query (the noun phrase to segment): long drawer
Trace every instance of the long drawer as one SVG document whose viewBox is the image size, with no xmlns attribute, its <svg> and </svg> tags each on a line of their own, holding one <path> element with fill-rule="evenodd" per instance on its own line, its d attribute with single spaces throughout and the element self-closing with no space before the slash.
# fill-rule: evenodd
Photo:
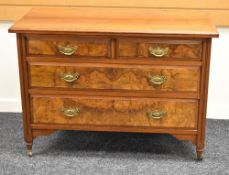
<svg viewBox="0 0 229 175">
<path fill-rule="evenodd" d="M 34 96 L 32 99 L 32 119 L 34 124 L 67 124 L 90 125 L 113 126 L 134 126 L 157 127 L 191 128 L 196 128 L 196 124 L 198 109 L 198 104 L 197 100 L 158 99 L 146 98 L 125 98 L 85 97 L 73 97 L 69 98 L 55 97 L 38 97 Z"/>
<path fill-rule="evenodd" d="M 33 64 L 29 66 L 30 72 L 30 87 L 54 87 L 84 89 L 103 89 L 130 90 L 148 90 L 157 91 L 180 92 L 199 92 L 200 71 L 200 67 L 168 66 L 134 66 L 124 65 L 104 66 L 93 64 L 93 67 L 84 64 L 64 65 L 57 66 Z"/>
</svg>

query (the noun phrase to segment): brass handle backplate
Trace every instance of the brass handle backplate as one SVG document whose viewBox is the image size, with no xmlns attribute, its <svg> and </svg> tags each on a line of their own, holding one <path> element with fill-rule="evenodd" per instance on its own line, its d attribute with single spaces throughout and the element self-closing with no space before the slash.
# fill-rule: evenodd
<svg viewBox="0 0 229 175">
<path fill-rule="evenodd" d="M 79 113 L 80 112 L 79 108 L 66 108 L 62 107 L 61 109 L 61 113 L 62 112 L 64 116 L 71 118 L 76 117 Z"/>
<path fill-rule="evenodd" d="M 156 57 L 162 57 L 168 54 L 169 48 L 168 47 L 162 48 L 158 46 L 159 47 L 149 47 L 149 51 L 150 55 L 152 55 Z"/>
<path fill-rule="evenodd" d="M 151 84 L 154 85 L 162 85 L 166 80 L 167 79 L 166 76 L 162 75 L 158 75 L 152 76 L 153 75 L 148 75 L 148 79 Z"/>
<path fill-rule="evenodd" d="M 154 111 L 149 111 L 148 114 L 149 117 L 153 119 L 160 119 L 164 117 L 167 113 L 165 111 L 153 110 Z"/>
<path fill-rule="evenodd" d="M 77 51 L 78 47 L 77 46 L 73 46 L 67 45 L 66 46 L 58 45 L 58 49 L 60 53 L 68 56 L 72 55 Z"/>
<path fill-rule="evenodd" d="M 66 82 L 71 83 L 75 81 L 79 78 L 80 74 L 76 72 L 77 73 L 61 73 L 61 79 L 65 81 Z"/>
</svg>

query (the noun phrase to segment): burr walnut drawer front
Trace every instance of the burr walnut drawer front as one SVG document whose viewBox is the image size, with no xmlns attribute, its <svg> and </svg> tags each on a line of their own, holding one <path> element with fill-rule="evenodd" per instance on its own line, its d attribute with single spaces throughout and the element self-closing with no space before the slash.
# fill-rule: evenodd
<svg viewBox="0 0 229 175">
<path fill-rule="evenodd" d="M 89 65 L 88 67 L 83 64 L 76 64 L 73 66 L 63 66 L 41 65 L 32 64 L 30 67 L 30 87 L 57 87 L 66 88 L 89 89 L 105 89 L 128 90 L 152 90 L 178 92 L 180 91 L 185 92 L 199 92 L 200 71 L 199 67 L 167 66 L 137 66 L 121 65 L 114 67 L 103 67 L 99 65 L 91 67 Z"/>
<path fill-rule="evenodd" d="M 167 100 L 144 98 L 121 98 L 83 97 L 64 98 L 58 97 L 32 97 L 33 123 L 42 124 L 40 123 L 49 124 L 74 124 L 85 125 L 130 126 L 159 127 L 177 127 L 194 128 L 196 127 L 196 123 L 198 108 L 198 103 L 194 100 L 179 100 L 165 99 Z"/>
<path fill-rule="evenodd" d="M 137 38 L 133 39 L 119 39 L 118 42 L 118 57 L 121 58 L 147 58 L 153 60 L 157 59 L 156 58 L 160 59 L 187 60 L 200 60 L 202 56 L 202 41 L 200 40 L 181 40 L 151 39 L 140 39 Z"/>
<path fill-rule="evenodd" d="M 77 57 L 84 57 L 91 58 L 89 57 L 107 58 L 111 57 L 111 44 L 110 39 L 101 37 L 89 37 L 61 36 L 44 36 L 38 35 L 40 36 L 34 36 L 28 37 L 27 42 L 27 51 L 28 55 L 35 55 L 56 56 Z"/>
</svg>

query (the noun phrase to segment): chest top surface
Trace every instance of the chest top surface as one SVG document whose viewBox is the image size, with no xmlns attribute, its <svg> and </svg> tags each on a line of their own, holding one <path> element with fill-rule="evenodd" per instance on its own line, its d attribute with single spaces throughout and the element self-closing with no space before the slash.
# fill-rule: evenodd
<svg viewBox="0 0 229 175">
<path fill-rule="evenodd" d="M 216 28 L 208 19 L 206 15 L 202 13 L 192 13 L 186 14 L 179 12 L 174 12 L 172 13 L 165 10 L 139 9 L 115 8 L 91 8 L 87 7 L 65 8 L 34 8 L 21 19 L 14 24 L 9 30 L 10 32 L 21 33 L 60 33 L 60 34 L 81 32 L 90 33 L 102 33 L 106 34 L 119 33 L 124 34 L 126 33 L 135 34 L 164 35 L 191 35 L 199 37 L 217 37 L 218 35 Z"/>
</svg>

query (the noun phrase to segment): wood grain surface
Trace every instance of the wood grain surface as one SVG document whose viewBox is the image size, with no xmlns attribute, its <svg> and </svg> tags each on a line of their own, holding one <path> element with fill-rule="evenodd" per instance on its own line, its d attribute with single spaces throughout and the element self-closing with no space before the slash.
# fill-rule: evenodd
<svg viewBox="0 0 229 175">
<path fill-rule="evenodd" d="M 16 32 L 18 41 L 19 62 L 23 111 L 24 138 L 30 155 L 34 138 L 43 135 L 47 135 L 56 130 L 78 130 L 132 132 L 165 133 L 173 134 L 179 139 L 191 140 L 196 146 L 198 160 L 202 159 L 205 137 L 207 97 L 211 47 L 211 38 L 219 36 L 216 30 L 207 17 L 198 13 L 184 13 L 183 11 L 172 13 L 165 11 L 156 12 L 149 9 L 139 10 L 118 8 L 114 9 L 102 8 L 98 9 L 86 8 L 39 8 L 33 10 L 8 30 L 12 32 Z M 57 49 L 58 45 L 65 45 L 78 46 L 79 52 L 70 57 L 61 55 Z M 156 57 L 160 57 L 162 52 L 167 53 L 159 59 L 149 55 L 149 47 L 168 48 L 166 52 L 157 49 Z M 72 53 L 70 46 L 64 49 L 65 54 Z M 150 53 L 155 55 L 155 49 Z M 162 85 L 155 85 L 160 81 Z M 154 118 L 161 115 L 160 119 Z"/>
<path fill-rule="evenodd" d="M 190 14 L 188 13 L 195 14 L 203 14 L 207 15 L 212 22 L 214 24 L 218 26 L 228 26 L 229 24 L 229 20 L 228 22 L 227 18 L 229 15 L 229 10 L 224 8 L 226 7 L 220 2 L 219 4 L 217 0 L 215 0 L 221 7 L 221 4 L 223 8 L 219 9 L 214 8 L 210 9 L 201 9 L 203 8 L 197 9 L 193 8 L 195 9 L 189 8 L 191 9 L 163 8 L 149 8 L 148 6 L 144 7 L 130 7 L 130 8 L 135 10 L 135 11 L 149 9 L 155 12 L 165 12 L 165 10 L 168 14 L 175 13 Z M 5 21 L 15 21 L 20 19 L 33 8 L 34 8 L 34 5 L 11 5 L 2 4 L 4 5 L 0 5 L 0 20 Z M 78 10 L 78 8 L 86 8 L 84 7 L 72 7 L 70 4 L 70 8 L 68 4 L 68 8 Z M 210 3 L 209 2 L 205 3 L 202 2 L 204 1 L 198 1 L 196 0 L 197 4 L 200 4 L 201 2 L 206 5 Z M 102 7 L 96 7 L 98 6 L 92 7 L 90 5 L 90 8 L 88 6 L 87 9 L 93 8 L 104 8 Z M 165 2 L 163 3 L 167 4 L 172 1 L 162 1 L 160 0 L 160 2 Z M 228 4 L 229 6 L 229 4 L 228 0 L 223 0 Z M 190 3 L 185 3 L 189 5 L 187 6 L 190 7 Z M 114 8 L 112 7 L 103 7 L 106 8 Z M 147 0 L 146 1 L 150 2 L 152 1 Z M 128 6 L 126 9 L 128 10 L 129 8 Z M 183 2 L 179 0 L 178 0 L 176 1 Z M 139 3 L 143 3 L 141 2 L 139 1 Z M 154 3 L 156 1 L 151 2 Z M 130 0 L 125 0 L 128 1 Z M 205 0 L 208 1 L 210 0 Z M 47 2 L 49 1 L 44 1 Z"/>
<path fill-rule="evenodd" d="M 200 60 L 202 57 L 202 41 L 200 40 L 167 40 L 155 38 L 149 39 L 143 39 L 135 38 L 131 39 L 129 38 L 125 38 L 123 39 L 119 39 L 118 42 L 118 57 L 124 58 L 128 57 L 133 58 L 157 58 L 154 55 L 150 54 L 149 49 L 152 48 L 156 48 L 158 47 L 163 49 L 168 48 L 168 53 L 164 56 L 160 57 L 157 59 L 163 59 L 168 58 L 166 59 L 187 60 Z"/>
<path fill-rule="evenodd" d="M 197 101 L 193 100 L 170 100 L 148 99 L 136 99 L 132 98 L 128 99 L 122 98 L 101 98 L 75 97 L 71 98 L 45 97 L 32 97 L 33 119 L 33 123 L 66 124 L 77 124 L 94 125 L 135 126 L 158 127 L 181 127 L 192 128 L 196 127 L 196 122 L 198 107 Z M 61 111 L 62 107 L 67 108 L 79 108 L 80 111 L 78 115 L 74 117 L 66 117 Z M 160 119 L 153 119 L 148 116 L 148 112 L 155 110 L 165 111 L 166 115 Z"/>
<path fill-rule="evenodd" d="M 99 67 L 94 64 L 92 67 L 85 67 L 81 64 L 76 64 L 73 66 L 62 66 L 40 65 L 33 65 L 33 63 L 30 67 L 30 87 L 61 87 L 66 88 L 89 89 L 108 89 L 143 90 L 163 91 L 178 92 L 198 92 L 199 90 L 200 72 L 199 67 L 182 67 L 146 66 L 130 66 L 126 65 L 117 67 Z M 165 81 L 162 85 L 155 85 L 150 82 L 148 78 L 149 75 L 154 76 L 158 75 L 167 77 Z M 71 83 L 65 82 L 62 78 L 61 80 L 61 75 L 66 74 L 73 74 L 78 72 L 79 78 Z"/>
<path fill-rule="evenodd" d="M 106 57 L 106 58 L 111 56 L 111 41 L 102 37 L 86 37 L 64 36 L 54 36 L 54 37 L 43 35 L 45 36 L 39 35 L 41 36 L 32 37 L 27 39 L 27 51 L 29 55 L 48 55 L 65 56 L 60 52 L 58 48 L 59 46 L 64 47 L 69 46 L 77 49 L 76 50 L 74 54 L 68 56 L 85 57 Z"/>
<path fill-rule="evenodd" d="M 164 36 L 168 35 L 173 36 L 180 35 L 189 37 L 192 36 L 211 37 L 218 36 L 218 33 L 206 15 L 198 13 L 190 13 L 187 15 L 179 12 L 173 13 L 165 11 L 160 11 L 156 12 L 149 9 L 140 10 L 116 8 L 80 8 L 76 9 L 62 8 L 34 8 L 20 20 L 15 23 L 9 30 L 10 32 L 31 33 L 77 33 L 81 32 L 88 33 L 98 33 L 102 34 L 107 33 L 144 34 L 159 35 Z"/>
</svg>

